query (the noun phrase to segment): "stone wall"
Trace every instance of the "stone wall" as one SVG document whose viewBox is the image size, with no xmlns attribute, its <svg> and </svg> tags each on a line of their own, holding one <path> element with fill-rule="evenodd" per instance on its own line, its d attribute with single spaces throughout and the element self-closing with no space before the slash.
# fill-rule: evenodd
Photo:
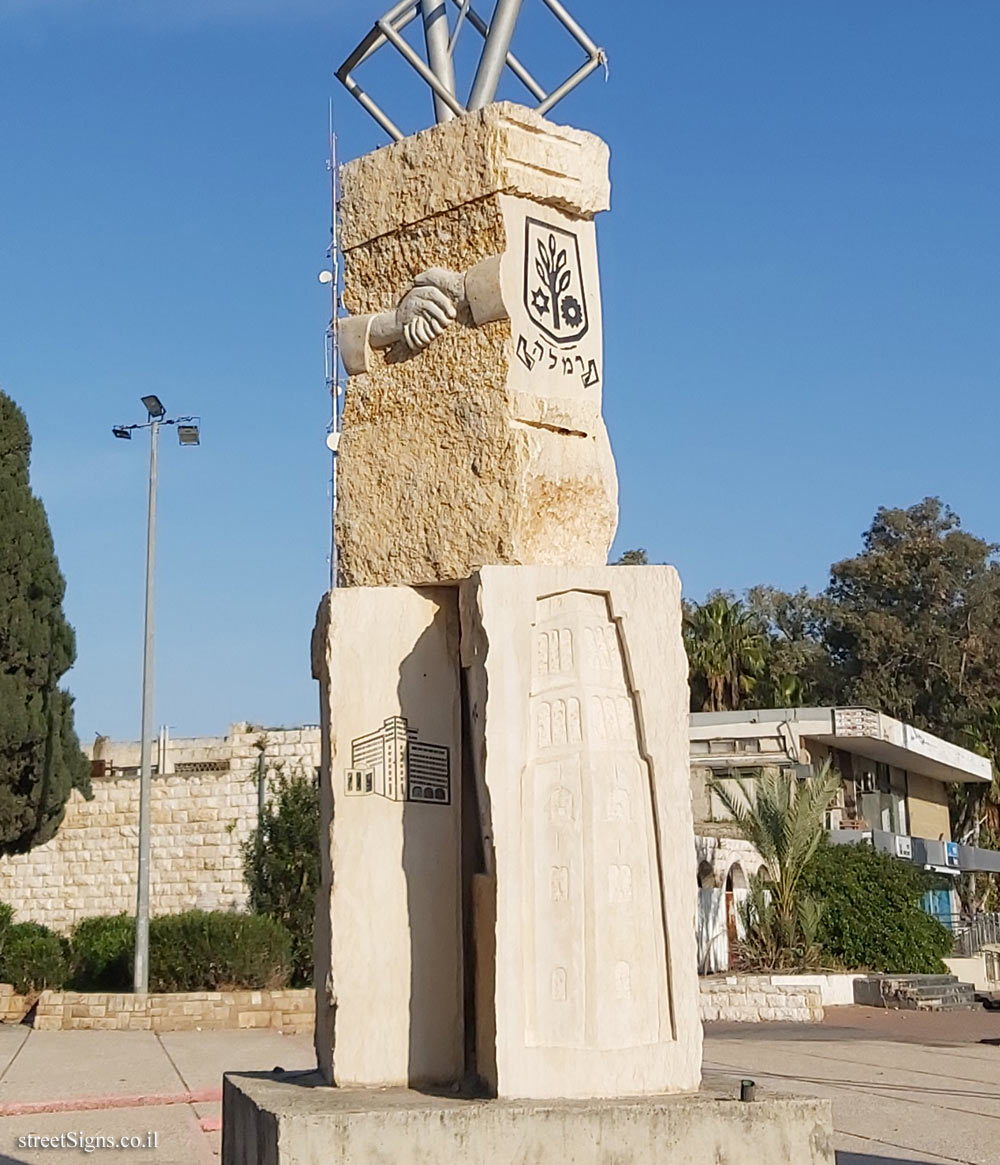
<svg viewBox="0 0 1000 1165">
<path fill-rule="evenodd" d="M 703 1021 L 748 1022 L 782 1021 L 787 1022 L 820 1022 L 824 1016 L 821 987 L 817 985 L 789 983 L 787 976 L 784 983 L 775 983 L 770 976 L 751 976 L 747 975 L 701 980 L 701 1016 Z"/>
<path fill-rule="evenodd" d="M 88 993 L 45 991 L 39 997 L 33 1025 L 36 1030 L 148 1030 L 159 1032 L 186 1030 L 225 1030 L 259 1028 L 278 1030 L 285 1034 L 303 1034 L 312 1032 L 315 1012 L 314 993 L 311 989 L 287 989 L 271 991 L 206 992 L 135 995 L 128 993 Z"/>
<path fill-rule="evenodd" d="M 29 997 L 15 993 L 13 986 L 9 984 L 0 984 L 0 1023 L 20 1023 L 30 1007 L 30 1001 Z"/>
<path fill-rule="evenodd" d="M 257 768 L 262 748 L 266 768 L 313 774 L 319 763 L 319 728 L 265 731 L 237 723 L 226 737 L 167 741 L 163 737 L 154 756 L 158 769 L 152 781 L 150 903 L 153 916 L 190 910 L 243 908 L 248 894 L 242 876 L 241 846 L 256 825 L 258 812 Z M 67 805 L 65 818 L 53 840 L 28 853 L 0 859 L 0 900 L 14 907 L 17 921 L 36 921 L 65 933 L 84 917 L 135 911 L 139 782 L 134 772 L 139 762 L 138 742 L 99 741 L 93 800 L 87 801 L 74 791 Z"/>
</svg>

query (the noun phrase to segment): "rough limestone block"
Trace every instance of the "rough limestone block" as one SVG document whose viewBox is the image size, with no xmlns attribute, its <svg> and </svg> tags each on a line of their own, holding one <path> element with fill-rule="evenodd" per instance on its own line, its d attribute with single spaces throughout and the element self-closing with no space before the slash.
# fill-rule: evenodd
<svg viewBox="0 0 1000 1165">
<path fill-rule="evenodd" d="M 350 370 L 338 456 L 337 537 L 343 581 L 349 585 L 422 584 L 461 580 L 485 563 L 604 565 L 617 523 L 617 478 L 601 410 L 603 367 L 600 294 L 594 214 L 608 205 L 608 148 L 595 136 L 561 127 L 515 105 L 501 105 L 438 125 L 342 167 L 345 303 L 353 318 L 342 324 L 342 348 Z M 454 272 L 463 290 L 453 295 L 457 320 L 420 351 L 400 340 L 370 351 L 372 319 L 395 310 L 430 267 Z"/>
<path fill-rule="evenodd" d="M 487 907 L 488 924 L 476 923 L 478 1071 L 501 1097 L 608 1097 L 693 1090 L 699 1087 L 702 1043 L 695 931 L 696 875 L 689 788 L 687 665 L 681 639 L 681 603 L 678 576 L 671 567 L 546 568 L 486 567 L 461 587 L 462 654 L 470 700 L 471 746 L 484 854 L 477 908 Z"/>
<path fill-rule="evenodd" d="M 327 1080 L 342 1085 L 423 1085 L 458 1080 L 463 1068 L 462 951 L 460 858 L 461 768 L 457 589 L 355 588 L 334 590 L 321 604 L 313 639 L 313 671 L 320 683 L 323 732 L 321 811 L 323 837 L 316 945 L 318 988 L 316 1034 L 318 1061 Z"/>
</svg>

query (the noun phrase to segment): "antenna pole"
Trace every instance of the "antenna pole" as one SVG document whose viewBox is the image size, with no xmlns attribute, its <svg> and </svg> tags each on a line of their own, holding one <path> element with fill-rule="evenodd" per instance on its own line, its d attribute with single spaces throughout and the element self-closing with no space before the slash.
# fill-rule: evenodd
<svg viewBox="0 0 1000 1165">
<path fill-rule="evenodd" d="M 329 105 L 329 157 L 331 208 L 331 239 L 329 253 L 331 264 L 331 321 L 327 332 L 326 365 L 327 384 L 331 395 L 332 416 L 331 427 L 331 527 L 330 586 L 332 590 L 338 586 L 339 558 L 336 534 L 338 455 L 337 447 L 341 428 L 341 405 L 343 389 L 340 374 L 339 339 L 339 315 L 341 271 L 339 233 L 339 178 L 336 135 L 334 127 L 332 98 Z"/>
</svg>

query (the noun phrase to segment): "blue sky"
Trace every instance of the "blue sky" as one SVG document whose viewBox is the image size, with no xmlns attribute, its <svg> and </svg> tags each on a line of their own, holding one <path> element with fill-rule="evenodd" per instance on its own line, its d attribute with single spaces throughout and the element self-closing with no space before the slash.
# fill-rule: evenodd
<svg viewBox="0 0 1000 1165">
<path fill-rule="evenodd" d="M 605 320 L 606 410 L 622 483 L 618 549 L 639 545 L 680 569 L 688 595 L 753 584 L 822 587 L 830 562 L 854 552 L 875 508 L 941 494 L 975 532 L 1000 539 L 995 420 L 1000 371 L 1000 5 L 994 0 L 640 0 L 627 6 L 572 0 L 570 8 L 610 56 L 610 79 L 594 77 L 553 115 L 602 135 L 612 146 L 613 210 L 599 221 Z M 0 384 L 26 409 L 34 436 L 33 485 L 46 504 L 67 583 L 67 611 L 78 632 L 78 663 L 69 676 L 81 737 L 138 735 L 146 443 L 113 441 L 111 424 L 142 419 L 138 396 L 156 391 L 172 411 L 202 415 L 203 446 L 181 450 L 167 433 L 161 460 L 157 719 L 180 733 L 219 733 L 237 718 L 275 724 L 316 720 L 317 698 L 309 672 L 309 630 L 327 579 L 328 493 L 323 337 L 329 302 L 315 275 L 324 264 L 329 210 L 325 156 L 328 97 L 334 96 L 342 158 L 381 146 L 383 134 L 335 83 L 332 72 L 389 0 L 0 0 Z M 573 51 L 528 0 L 516 48 L 550 82 L 571 67 Z M 373 87 L 408 130 L 427 123 L 429 99 L 389 57 Z"/>
</svg>

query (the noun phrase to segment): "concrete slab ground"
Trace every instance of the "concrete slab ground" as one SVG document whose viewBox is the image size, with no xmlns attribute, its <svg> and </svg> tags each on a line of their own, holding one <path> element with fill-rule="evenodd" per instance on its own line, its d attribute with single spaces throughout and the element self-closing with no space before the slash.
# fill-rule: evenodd
<svg viewBox="0 0 1000 1165">
<path fill-rule="evenodd" d="M 838 1165 L 997 1165 L 1000 1153 L 1000 1013 L 982 1011 L 932 1014 L 849 1007 L 828 1009 L 824 1024 L 707 1025 L 706 1075 L 732 1087 L 734 1079 L 747 1075 L 757 1080 L 761 1090 L 824 1097 L 832 1100 Z M 220 1137 L 211 1127 L 221 1114 L 218 1099 L 178 1100 L 185 1095 L 220 1094 L 222 1069 L 269 1071 L 278 1066 L 291 1071 L 309 1068 L 314 1062 L 311 1036 L 282 1036 L 269 1031 L 171 1033 L 35 1032 L 23 1026 L 0 1026 L 0 1165 L 65 1165 L 81 1161 L 197 1165 L 217 1158 Z M 157 1150 L 82 1153 L 80 1149 L 19 1149 L 16 1138 L 29 1134 L 56 1135 L 73 1131 L 122 1135 L 161 1133 Z M 66 1111 L 7 1115 L 15 1105 L 36 1102 L 68 1106 Z M 140 1083 L 151 1088 L 151 1104 L 135 1105 Z M 78 1108 L 103 1098 L 104 1109 Z M 156 1098 L 168 1094 L 175 1103 L 156 1105 Z"/>
<path fill-rule="evenodd" d="M 253 1071 L 313 1068 L 315 1061 L 311 1036 L 286 1036 L 270 1031 L 148 1033 L 144 1032 L 38 1032 L 19 1026 L 0 1026 L 0 1165 L 63 1165 L 81 1161 L 148 1162 L 157 1165 L 217 1165 L 221 1148 L 221 1092 L 223 1071 L 237 1068 Z M 86 1138 L 140 1137 L 145 1145 L 148 1133 L 157 1133 L 157 1147 L 113 1150 L 91 1139 L 91 1151 L 85 1150 Z M 59 1149 L 32 1143 L 30 1137 L 67 1138 Z"/>
<path fill-rule="evenodd" d="M 866 1008 L 831 1008 L 821 1025 L 706 1025 L 705 1065 L 706 1079 L 737 1074 L 752 1076 L 765 1095 L 771 1090 L 825 1098 L 832 1100 L 838 1165 L 997 1165 L 1000 1155 L 1000 1015 L 983 1011 L 952 1013 L 895 1012 Z"/>
</svg>

